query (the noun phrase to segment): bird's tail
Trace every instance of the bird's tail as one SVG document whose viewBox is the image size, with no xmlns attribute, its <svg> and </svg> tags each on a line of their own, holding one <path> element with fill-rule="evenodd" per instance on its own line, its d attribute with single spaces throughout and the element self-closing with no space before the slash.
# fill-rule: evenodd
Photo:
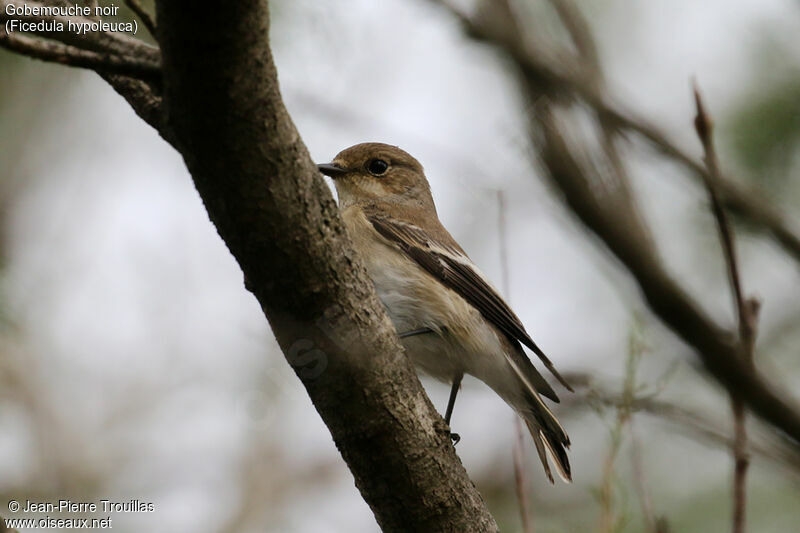
<svg viewBox="0 0 800 533">
<path fill-rule="evenodd" d="M 516 409 L 525 422 L 533 439 L 537 452 L 550 482 L 555 483 L 548 460 L 548 456 L 555 466 L 557 473 L 567 483 L 572 482 L 570 465 L 566 450 L 569 448 L 570 442 L 568 435 L 550 410 L 536 392 L 532 392 L 527 395 L 530 399 L 527 406 Z"/>
</svg>

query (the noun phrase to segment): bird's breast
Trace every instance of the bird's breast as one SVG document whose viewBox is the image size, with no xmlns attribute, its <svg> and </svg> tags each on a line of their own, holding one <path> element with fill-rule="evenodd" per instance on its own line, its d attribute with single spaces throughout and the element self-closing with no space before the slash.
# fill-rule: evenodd
<svg viewBox="0 0 800 533">
<path fill-rule="evenodd" d="M 379 297 L 399 333 L 428 328 L 435 332 L 402 339 L 407 352 L 418 367 L 435 377 L 448 382 L 455 372 L 465 372 L 479 377 L 493 366 L 496 358 L 502 359 L 503 349 L 494 328 L 490 326 L 478 311 L 458 294 L 442 284 L 393 244 L 381 236 L 357 207 L 349 207 L 342 212 L 346 227 L 357 250 L 364 260 Z"/>
</svg>

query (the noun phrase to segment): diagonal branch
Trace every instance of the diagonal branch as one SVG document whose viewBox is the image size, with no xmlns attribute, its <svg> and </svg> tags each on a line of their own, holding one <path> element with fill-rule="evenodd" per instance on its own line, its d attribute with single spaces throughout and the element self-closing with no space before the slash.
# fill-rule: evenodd
<svg viewBox="0 0 800 533">
<path fill-rule="evenodd" d="M 139 17 L 142 22 L 154 38 L 156 35 L 156 23 L 153 17 L 142 5 L 139 0 L 125 0 L 125 3 L 134 14 Z"/>
<path fill-rule="evenodd" d="M 631 408 L 638 413 L 642 413 L 675 426 L 696 440 L 728 450 L 733 447 L 734 441 L 730 436 L 728 429 L 721 426 L 717 419 L 665 400 L 658 399 L 654 393 L 638 393 L 632 401 Z M 592 406 L 600 406 L 617 408 L 624 402 L 624 398 L 612 387 L 586 374 L 572 373 L 565 378 L 575 384 L 577 394 L 564 400 L 563 409 L 568 414 L 580 412 Z M 788 446 L 783 441 L 764 438 L 751 444 L 751 451 L 763 461 L 772 463 L 782 471 L 787 471 L 796 476 L 800 476 L 800 456 L 794 448 Z"/>
<path fill-rule="evenodd" d="M 54 31 L 58 26 L 67 27 L 68 23 L 87 24 L 94 21 L 81 17 L 48 17 L 36 15 L 9 15 L 5 12 L 8 5 L 18 9 L 24 4 L 31 8 L 44 7 L 42 3 L 33 1 L 23 2 L 12 0 L 0 0 L 0 24 L 4 25 L 0 33 L 0 46 L 16 52 L 43 60 L 93 69 L 116 90 L 131 106 L 138 115 L 157 130 L 174 147 L 175 141 L 170 129 L 164 126 L 161 105 L 160 49 L 127 36 L 104 32 L 91 32 L 79 34 L 68 31 Z M 12 18 L 31 23 L 41 23 L 33 34 L 42 38 L 37 39 L 23 33 L 6 34 L 5 22 Z"/>
<path fill-rule="evenodd" d="M 743 293 L 736 254 L 733 234 L 715 188 L 715 180 L 706 180 L 712 211 L 716 219 L 738 317 L 741 356 L 746 364 L 753 368 L 754 349 L 759 303 L 755 300 L 746 300 Z M 733 533 L 744 533 L 746 512 L 746 479 L 749 462 L 745 410 L 743 400 L 735 394 L 731 394 L 732 409 L 734 417 L 734 441 L 732 449 L 734 457 L 733 524 Z M 713 123 L 706 111 L 699 89 L 695 83 L 694 94 L 697 112 L 695 120 L 695 128 L 703 146 L 708 175 L 716 177 L 720 175 L 719 165 L 713 141 Z"/>
<path fill-rule="evenodd" d="M 772 205 L 758 189 L 738 183 L 726 176 L 710 176 L 706 168 L 674 143 L 657 126 L 616 104 L 608 102 L 597 89 L 592 81 L 592 75 L 588 76 L 575 64 L 549 62 L 531 50 L 511 33 L 501 33 L 481 24 L 464 14 L 447 0 L 432 0 L 446 8 L 461 21 L 469 36 L 497 47 L 529 78 L 536 81 L 539 91 L 558 100 L 567 97 L 577 97 L 594 109 L 601 120 L 617 128 L 633 132 L 644 139 L 660 152 L 687 168 L 693 175 L 702 180 L 713 180 L 723 203 L 743 218 L 769 233 L 789 255 L 800 261 L 800 231 L 797 227 L 797 223 Z"/>
<path fill-rule="evenodd" d="M 565 138 L 554 114 L 555 106 L 564 99 L 561 95 L 548 91 L 548 87 L 565 87 L 581 93 L 595 107 L 601 103 L 587 85 L 542 63 L 535 54 L 527 52 L 524 44 L 516 32 L 493 33 L 459 14 L 471 33 L 498 46 L 518 68 L 521 74 L 521 89 L 533 104 L 529 122 L 531 143 L 538 151 L 551 182 L 563 194 L 566 204 L 585 226 L 595 233 L 632 275 L 652 311 L 682 339 L 693 347 L 707 370 L 730 392 L 740 397 L 758 415 L 784 432 L 800 448 L 800 414 L 788 395 L 773 384 L 767 382 L 738 356 L 739 346 L 728 332 L 719 327 L 666 271 L 655 250 L 646 239 L 648 232 L 633 203 L 619 203 L 610 195 L 600 196 L 584 167 Z"/>
<path fill-rule="evenodd" d="M 4 28 L 0 28 L 0 46 L 9 50 L 37 59 L 49 62 L 94 70 L 103 73 L 130 76 L 145 80 L 154 81 L 160 80 L 160 69 L 158 64 L 145 60 L 81 49 L 74 46 L 48 40 L 32 38 L 24 34 L 16 33 L 7 33 Z"/>
<path fill-rule="evenodd" d="M 629 228 L 629 219 L 626 214 L 606 209 L 591 190 L 590 183 L 581 165 L 577 162 L 551 116 L 544 108 L 539 121 L 544 140 L 540 150 L 552 181 L 563 193 L 568 206 L 583 223 L 600 237 L 609 249 L 631 273 L 637 282 L 649 306 L 661 320 L 686 342 L 693 346 L 708 371 L 729 391 L 741 397 L 757 414 L 789 435 L 796 445 L 800 444 L 800 417 L 795 406 L 787 402 L 788 395 L 780 392 L 778 387 L 768 384 L 739 357 L 739 347 L 727 332 L 717 326 L 666 271 L 660 261 L 641 244 Z"/>
<path fill-rule="evenodd" d="M 162 50 L 123 36 L 99 33 L 80 35 L 43 29 L 35 34 L 76 49 L 152 62 L 160 66 L 163 49 L 163 85 L 97 68 L 103 78 L 130 102 L 134 110 L 181 153 L 213 223 L 243 270 L 245 286 L 256 296 L 290 365 L 294 368 L 355 478 L 355 482 L 384 531 L 440 531 L 491 532 L 499 529 L 456 455 L 445 424 L 428 400 L 359 258 L 355 255 L 328 187 L 324 183 L 282 101 L 268 39 L 269 21 L 267 0 L 243 0 L 218 9 L 216 3 L 200 3 L 188 18 L 183 4 L 167 1 L 157 2 L 158 24 L 156 31 Z M 8 4 L 21 5 L 13 0 L 2 0 L 3 12 Z"/>
<path fill-rule="evenodd" d="M 120 75 L 99 73 L 100 75 L 116 92 L 122 96 L 141 119 L 154 128 L 161 137 L 174 147 L 176 146 L 176 140 L 172 131 L 166 124 L 162 104 L 163 99 L 160 87 L 146 82 L 140 79 Z"/>
<path fill-rule="evenodd" d="M 165 119 L 213 223 L 243 271 L 245 284 L 257 298 L 287 359 L 294 368 L 355 478 L 355 483 L 384 531 L 438 531 L 489 532 L 499 529 L 455 453 L 446 426 L 426 396 L 359 257 L 354 252 L 329 189 L 316 168 L 282 101 L 269 42 L 268 1 L 258 0 L 231 2 L 219 10 L 213 2 L 202 2 L 188 18 L 183 3 L 165 0 L 157 2 L 158 38 L 163 53 Z"/>
<path fill-rule="evenodd" d="M 68 31 L 69 24 L 82 26 L 97 23 L 89 18 L 74 16 L 49 16 L 28 14 L 20 15 L 7 15 L 7 6 L 18 8 L 25 6 L 32 8 L 46 7 L 42 3 L 34 1 L 6 0 L 0 0 L 0 21 L 4 26 L 6 21 L 15 20 L 36 24 L 33 34 L 82 49 L 132 58 L 139 60 L 160 64 L 160 53 L 158 48 L 125 34 L 101 31 L 93 32 L 82 32 Z M 64 31 L 57 30 L 64 27 Z"/>
<path fill-rule="evenodd" d="M 695 120 L 695 127 L 704 149 L 706 165 L 708 169 L 708 174 L 713 179 L 706 180 L 705 184 L 708 191 L 713 213 L 717 223 L 737 313 L 739 327 L 740 339 L 744 346 L 745 356 L 751 360 L 756 326 L 755 317 L 743 294 L 733 234 L 725 212 L 723 208 L 716 189 L 716 184 L 719 183 L 720 169 L 713 141 L 713 124 L 705 109 L 699 90 L 695 84 L 694 91 L 697 113 Z"/>
</svg>

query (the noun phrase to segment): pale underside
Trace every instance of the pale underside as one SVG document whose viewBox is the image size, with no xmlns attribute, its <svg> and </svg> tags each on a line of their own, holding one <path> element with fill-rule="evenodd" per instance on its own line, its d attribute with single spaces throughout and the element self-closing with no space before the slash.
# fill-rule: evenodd
<svg viewBox="0 0 800 533">
<path fill-rule="evenodd" d="M 354 243 L 364 259 L 377 292 L 398 332 L 411 331 L 427 327 L 435 333 L 413 336 L 402 339 L 407 353 L 417 367 L 433 377 L 450 384 L 457 375 L 464 373 L 474 376 L 493 388 L 511 406 L 525 405 L 519 386 L 509 386 L 517 381 L 504 353 L 509 349 L 508 342 L 473 306 L 455 292 L 435 280 L 406 255 L 377 236 L 361 210 L 353 207 L 343 211 L 343 218 L 358 241 Z M 365 226 L 356 231 L 355 225 Z"/>
</svg>

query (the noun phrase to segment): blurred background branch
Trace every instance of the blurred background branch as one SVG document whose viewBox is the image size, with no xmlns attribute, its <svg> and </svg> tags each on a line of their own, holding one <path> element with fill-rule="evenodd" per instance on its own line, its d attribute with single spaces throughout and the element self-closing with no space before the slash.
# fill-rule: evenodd
<svg viewBox="0 0 800 533">
<path fill-rule="evenodd" d="M 758 370 L 787 404 L 800 382 L 800 274 L 797 259 L 800 151 L 800 69 L 797 56 L 800 13 L 793 3 L 748 0 L 664 3 L 573 0 L 449 0 L 462 19 L 429 0 L 272 1 L 271 44 L 280 70 L 282 96 L 315 161 L 328 160 L 343 146 L 372 139 L 401 145 L 424 163 L 442 220 L 491 279 L 509 281 L 503 290 L 530 331 L 579 387 L 553 407 L 572 437 L 575 483 L 551 487 L 531 464 L 532 446 L 516 447 L 512 413 L 480 384 L 465 380 L 457 452 L 502 531 L 523 532 L 520 497 L 529 501 L 528 524 L 540 533 L 596 531 L 610 525 L 619 533 L 701 533 L 730 529 L 733 435 L 730 398 L 686 343 L 650 311 L 624 261 L 608 261 L 602 237 L 572 220 L 540 154 L 545 143 L 555 158 L 560 140 L 580 172 L 578 184 L 604 220 L 652 258 L 735 351 L 741 345 L 714 218 L 709 211 L 702 152 L 690 124 L 693 112 L 685 81 L 698 72 L 717 119 L 716 146 L 723 171 L 715 189 L 735 234 L 739 274 L 747 292 L 764 300 L 758 324 Z M 153 1 L 84 0 L 82 5 L 119 6 L 119 14 L 103 21 L 140 21 L 136 40 L 117 32 L 57 36 L 44 30 L 19 35 L 62 51 L 75 49 L 144 65 L 145 73 L 121 74 L 111 65 L 96 73 L 0 52 L 0 349 L 0 511 L 9 499 L 152 500 L 156 512 L 117 517 L 115 531 L 280 532 L 378 531 L 375 519 L 263 317 L 262 309 L 242 287 L 241 271 L 220 240 L 174 146 L 179 144 L 165 121 L 161 54 L 144 23 L 155 11 Z M 792 532 L 800 518 L 795 502 L 800 480 L 797 445 L 775 426 L 748 414 L 747 524 L 758 533 Z M 513 47 L 522 42 L 518 55 L 464 35 L 464 20 Z M 631 338 L 646 335 L 646 347 L 630 382 Z M 434 405 L 445 405 L 447 389 L 422 378 Z M 106 80 L 172 147 L 156 136 L 102 80 Z M 543 112 L 557 132 L 546 134 L 537 118 Z M 228 16 L 220 3 L 210 15 Z"/>
<path fill-rule="evenodd" d="M 472 19 L 447 1 L 433 0 L 444 6 L 460 20 L 470 36 L 489 43 L 501 49 L 527 79 L 535 85 L 537 95 L 552 97 L 559 101 L 576 98 L 592 108 L 600 123 L 639 135 L 663 154 L 686 167 L 695 176 L 704 180 L 713 180 L 724 204 L 757 227 L 773 236 L 791 256 L 800 262 L 800 232 L 796 222 L 782 213 L 755 188 L 746 186 L 722 175 L 710 176 L 706 168 L 674 143 L 656 126 L 616 103 L 609 102 L 594 82 L 596 67 L 585 68 L 583 63 L 573 59 L 565 61 L 564 54 L 558 55 L 558 62 L 548 60 L 548 55 L 526 44 L 527 36 L 521 36 L 518 31 L 506 31 L 515 25 L 513 15 L 508 8 L 507 0 L 480 3 L 484 7 L 483 18 Z M 591 41 L 590 36 L 585 34 L 586 26 L 577 22 L 575 10 L 562 6 L 558 12 L 569 17 L 567 25 L 576 41 L 581 43 L 581 50 L 585 50 Z M 487 21 L 495 17 L 504 22 L 492 26 Z"/>
<path fill-rule="evenodd" d="M 724 209 L 719 199 L 715 186 L 719 181 L 720 172 L 713 136 L 713 122 L 705 108 L 699 89 L 695 83 L 694 92 L 697 113 L 694 124 L 704 150 L 704 159 L 708 172 L 715 179 L 706 181 L 712 211 L 718 227 L 722 249 L 728 272 L 739 327 L 740 359 L 754 371 L 754 352 L 758 313 L 761 304 L 758 300 L 744 296 L 743 291 L 733 232 Z M 734 462 L 733 501 L 733 533 L 743 533 L 745 529 L 746 505 L 746 479 L 749 462 L 745 410 L 744 402 L 737 394 L 731 394 L 731 398 L 734 421 L 734 443 L 732 449 Z"/>
<path fill-rule="evenodd" d="M 172 144 L 174 140 L 162 120 L 163 114 L 160 109 L 161 93 L 160 53 L 158 48 L 126 35 L 109 32 L 92 32 L 56 31 L 50 30 L 58 25 L 67 29 L 68 24 L 87 25 L 94 21 L 83 17 L 28 15 L 8 15 L 8 9 L 21 10 L 24 5 L 34 9 L 48 4 L 32 1 L 2 0 L 0 15 L 0 47 L 40 60 L 94 70 L 104 78 L 131 106 L 142 119 L 156 129 L 163 138 Z M 18 32 L 10 34 L 6 30 L 6 23 L 12 19 L 33 24 L 34 31 L 29 34 Z"/>
<path fill-rule="evenodd" d="M 571 373 L 568 378 L 579 387 L 578 396 L 568 399 L 564 407 L 573 414 L 591 408 L 626 408 L 635 413 L 645 414 L 672 425 L 688 437 L 726 451 L 733 451 L 735 444 L 731 429 L 721 425 L 713 417 L 658 398 L 660 391 L 638 392 L 626 399 L 609 385 L 587 374 Z M 782 471 L 800 479 L 800 457 L 793 448 L 780 439 L 762 437 L 762 442 L 749 442 L 749 450 L 762 461 L 770 463 Z"/>
<path fill-rule="evenodd" d="M 130 8 L 143 23 L 152 36 L 156 37 L 156 23 L 153 15 L 148 12 L 139 0 L 125 0 L 125 4 Z"/>
<path fill-rule="evenodd" d="M 26 3 L 4 0 L 2 24 L 14 20 L 34 22 L 33 33 L 62 45 L 6 32 L 0 41 L 7 49 L 61 64 L 86 67 L 98 71 L 181 153 L 212 222 L 242 269 L 246 288 L 256 297 L 290 365 L 294 367 L 380 525 L 385 531 L 425 530 L 494 531 L 498 527 L 456 455 L 444 423 L 428 399 L 406 358 L 393 328 L 375 294 L 366 272 L 352 251 L 333 199 L 293 124 L 277 86 L 277 73 L 269 43 L 269 3 L 265 0 L 226 6 L 224 12 L 197 10 L 189 20 L 183 7 L 157 2 L 158 17 L 163 23 L 157 34 L 164 56 L 162 69 L 160 50 L 128 36 L 107 32 L 74 32 L 67 27 L 71 23 L 91 25 L 91 20 L 75 17 L 16 14 Z M 150 85 L 154 93 L 164 77 L 164 105 L 142 93 L 148 88 L 130 81 L 129 77 Z M 155 26 L 141 6 L 134 2 L 133 11 Z M 40 8 L 43 4 L 33 2 L 27 7 Z"/>
<path fill-rule="evenodd" d="M 578 96 L 596 112 L 600 121 L 609 120 L 616 126 L 649 133 L 645 135 L 672 156 L 680 156 L 682 163 L 693 161 L 672 148 L 654 128 L 647 127 L 606 105 L 601 97 L 586 82 L 585 73 L 566 75 L 544 62 L 539 54 L 527 45 L 507 1 L 481 3 L 484 9 L 475 21 L 443 2 L 466 26 L 470 34 L 497 46 L 519 68 L 522 90 L 529 102 L 531 146 L 544 166 L 551 181 L 562 193 L 568 207 L 590 229 L 596 234 L 633 275 L 653 312 L 689 344 L 695 347 L 707 370 L 734 395 L 740 397 L 760 416 L 782 430 L 800 449 L 800 414 L 784 392 L 767 382 L 739 357 L 739 350 L 731 335 L 712 321 L 663 267 L 637 207 L 629 196 L 618 194 L 614 186 L 602 186 L 594 176 L 598 170 L 587 162 L 587 150 L 566 140 L 572 137 L 558 108 L 571 102 L 564 97 Z M 703 169 L 698 174 L 710 180 L 726 195 L 732 189 Z M 612 183 L 619 183 L 620 177 L 612 174 Z"/>
</svg>

